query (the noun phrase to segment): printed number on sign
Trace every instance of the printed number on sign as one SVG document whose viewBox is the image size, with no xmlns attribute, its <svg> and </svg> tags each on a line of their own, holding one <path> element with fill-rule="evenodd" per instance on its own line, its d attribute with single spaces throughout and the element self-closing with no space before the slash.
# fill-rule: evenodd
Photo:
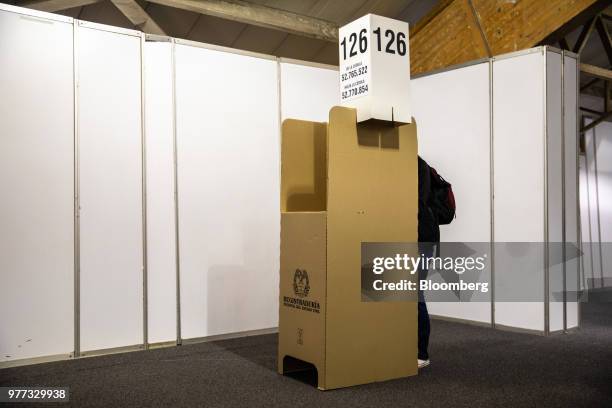
<svg viewBox="0 0 612 408">
<path fill-rule="evenodd" d="M 397 54 L 403 57 L 406 53 L 406 37 L 405 33 L 401 32 L 396 33 L 392 30 L 386 29 L 384 35 L 386 42 L 386 46 L 384 50 L 386 53 Z M 380 27 L 372 31 L 377 37 L 377 41 L 378 51 L 382 51 L 382 38 L 381 31 Z"/>
<path fill-rule="evenodd" d="M 397 33 L 390 29 L 385 30 L 382 34 L 380 26 L 373 31 L 377 38 L 377 47 L 378 51 L 405 56 L 407 51 L 406 36 L 405 32 L 399 32 Z M 355 31 L 348 36 L 348 42 L 345 36 L 340 43 L 342 47 L 343 55 L 344 60 L 355 56 L 359 53 L 366 53 L 368 45 L 367 29 L 363 28 L 359 33 L 359 37 Z"/>
<path fill-rule="evenodd" d="M 367 34 L 367 29 L 363 28 L 359 34 L 358 49 L 360 53 L 366 53 L 367 49 L 368 42 L 366 34 Z M 357 45 L 357 34 L 352 32 L 349 36 L 349 40 L 348 44 L 349 48 L 349 58 L 357 55 L 357 50 L 355 49 Z M 347 59 L 347 39 L 343 38 L 341 45 L 343 49 L 343 59 Z"/>
</svg>

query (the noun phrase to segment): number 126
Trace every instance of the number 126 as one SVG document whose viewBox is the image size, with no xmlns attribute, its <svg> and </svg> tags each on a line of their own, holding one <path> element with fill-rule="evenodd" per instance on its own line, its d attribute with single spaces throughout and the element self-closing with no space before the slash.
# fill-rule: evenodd
<svg viewBox="0 0 612 408">
<path fill-rule="evenodd" d="M 366 53 L 368 45 L 367 29 L 363 28 L 359 33 L 359 42 L 358 40 L 357 33 L 354 32 L 349 35 L 347 44 L 347 38 L 343 38 L 340 44 L 342 46 L 343 54 L 343 59 L 347 60 L 347 47 L 348 45 L 348 58 L 353 57 L 360 53 Z M 386 45 L 384 49 L 384 52 L 391 54 L 397 54 L 401 56 L 406 55 L 407 48 L 406 39 L 406 35 L 403 31 L 397 33 L 390 29 L 384 30 L 384 36 L 386 40 Z M 383 51 L 383 34 L 381 32 L 381 28 L 379 27 L 372 31 L 376 36 L 378 51 Z M 358 51 L 355 49 L 358 43 Z"/>
</svg>

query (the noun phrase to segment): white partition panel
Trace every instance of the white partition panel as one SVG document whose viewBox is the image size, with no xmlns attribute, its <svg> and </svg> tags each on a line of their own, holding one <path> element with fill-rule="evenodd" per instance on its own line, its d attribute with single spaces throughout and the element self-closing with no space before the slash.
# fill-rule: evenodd
<svg viewBox="0 0 612 408">
<path fill-rule="evenodd" d="M 79 27 L 77 32 L 78 92 L 80 185 L 80 322 L 82 351 L 133 345 L 143 341 L 143 269 L 142 206 L 141 92 L 140 37 L 88 28 Z"/>
<path fill-rule="evenodd" d="M 610 251 L 610 246 L 612 242 L 612 123 L 608 122 L 602 122 L 586 137 L 591 139 L 591 150 L 593 154 L 590 159 L 597 159 L 593 163 L 593 174 L 598 187 L 595 190 L 598 206 L 598 214 L 596 214 L 600 236 L 601 248 L 600 246 L 601 259 L 600 263 L 601 267 L 601 277 L 603 277 L 603 286 L 609 287 L 612 283 L 612 251 Z"/>
<path fill-rule="evenodd" d="M 590 282 L 595 282 L 596 271 L 594 261 L 592 240 L 593 235 L 591 219 L 592 211 L 592 207 L 590 191 L 592 187 L 590 180 L 592 176 L 589 172 L 586 162 L 586 155 L 581 155 L 579 163 L 580 213 L 580 225 L 581 229 L 580 242 L 582 255 L 580 259 L 580 289 L 586 289 Z"/>
<path fill-rule="evenodd" d="M 601 213 L 599 189 L 599 161 L 600 155 L 597 154 L 597 145 L 599 133 L 597 127 L 586 132 L 584 137 L 585 151 L 582 173 L 584 184 L 581 188 L 584 202 L 581 208 L 583 215 L 583 234 L 582 241 L 586 246 L 585 258 L 583 265 L 586 268 L 585 273 L 586 286 L 590 288 L 600 288 L 605 287 L 602 246 L 600 242 L 600 238 L 602 229 L 601 220 Z M 591 123 L 592 119 L 586 118 L 585 125 Z"/>
<path fill-rule="evenodd" d="M 494 242 L 544 242 L 544 195 L 545 189 L 543 159 L 545 146 L 544 133 L 545 120 L 544 103 L 545 81 L 543 52 L 536 52 L 524 55 L 496 60 L 493 64 L 494 203 Z M 495 302 L 495 323 L 501 325 L 541 331 L 544 331 L 544 302 Z M 496 287 L 502 276 L 512 280 L 513 268 L 509 258 L 496 249 L 495 270 Z M 543 293 L 543 270 L 538 274 L 534 274 L 525 285 L 529 285 Z M 541 265 L 545 263 L 540 253 Z"/>
<path fill-rule="evenodd" d="M 581 205 L 583 241 L 586 251 L 584 264 L 585 279 L 590 288 L 596 288 L 609 287 L 612 280 L 612 254 L 609 248 L 612 241 L 612 200 L 612 125 L 608 122 L 603 122 L 585 133 L 585 155 L 583 159 L 581 171 Z M 585 124 L 591 124 L 593 119 L 587 118 Z"/>
<path fill-rule="evenodd" d="M 176 45 L 176 86 L 180 267 L 181 333 L 184 339 L 277 326 L 280 217 L 279 193 L 279 157 L 278 74 L 276 61 L 244 56 L 183 45 Z"/>
<path fill-rule="evenodd" d="M 74 208 L 73 203 L 73 148 L 74 135 L 72 25 L 67 18 L 63 21 L 30 17 L 4 11 L 0 11 L 0 151 L 0 188 L 3 192 L 0 201 L 0 361 L 70 353 L 73 349 Z"/>
<path fill-rule="evenodd" d="M 563 78 L 564 105 L 563 110 L 564 142 L 564 180 L 566 187 L 565 192 L 565 240 L 568 246 L 579 246 L 578 204 L 579 191 L 578 182 L 578 144 L 579 136 L 577 130 L 578 113 L 577 108 L 578 99 L 577 84 L 579 74 L 577 58 L 564 55 Z M 566 327 L 571 328 L 579 325 L 579 305 L 576 301 L 575 294 L 579 287 L 579 258 L 574 258 L 567 261 L 565 274 L 566 278 L 565 288 L 569 293 L 566 306 Z"/>
<path fill-rule="evenodd" d="M 547 238 L 550 243 L 548 255 L 548 261 L 549 331 L 564 330 L 564 304 L 562 300 L 563 286 L 563 274 L 564 264 L 559 261 L 559 253 L 560 245 L 563 241 L 563 213 L 564 209 L 563 198 L 564 167 L 563 153 L 563 111 L 562 54 L 555 52 L 546 52 L 546 110 L 547 154 L 546 158 L 547 174 Z"/>
<path fill-rule="evenodd" d="M 339 105 L 339 88 L 338 70 L 304 65 L 287 62 L 280 62 L 281 78 L 281 114 L 283 120 L 287 118 L 323 122 L 329 122 L 329 110 L 334 106 Z"/>
<path fill-rule="evenodd" d="M 177 335 L 176 261 L 175 218 L 174 181 L 174 130 L 172 44 L 168 42 L 146 42 L 144 60 L 145 68 L 145 112 L 147 207 L 147 261 L 148 341 L 151 343 L 175 340 Z"/>
<path fill-rule="evenodd" d="M 457 204 L 457 218 L 449 225 L 441 226 L 441 242 L 490 242 L 491 235 L 490 153 L 490 107 L 489 62 L 417 78 L 411 81 L 414 105 L 414 116 L 418 125 L 419 154 L 445 178 L 452 184 Z M 490 296 L 486 295 L 480 302 L 460 303 L 427 303 L 430 314 L 482 322 L 491 322 L 491 313 Z M 482 278 L 483 282 L 490 282 L 490 269 Z"/>
</svg>

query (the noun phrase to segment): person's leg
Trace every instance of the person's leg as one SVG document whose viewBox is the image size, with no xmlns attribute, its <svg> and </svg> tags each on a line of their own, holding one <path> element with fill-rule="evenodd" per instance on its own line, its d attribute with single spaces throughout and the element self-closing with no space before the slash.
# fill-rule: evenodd
<svg viewBox="0 0 612 408">
<path fill-rule="evenodd" d="M 429 360 L 428 348 L 430 333 L 430 320 L 423 292 L 419 288 L 418 295 L 418 360 Z M 430 257 L 434 255 L 435 250 L 432 244 L 427 243 L 419 245 L 419 252 L 425 257 Z M 427 279 L 428 270 L 422 267 L 419 271 L 419 281 Z"/>
<path fill-rule="evenodd" d="M 426 303 L 423 301 L 419 301 L 418 304 L 418 360 L 429 360 L 428 350 L 428 346 L 430 333 L 430 322 L 429 315 L 427 309 Z"/>
</svg>

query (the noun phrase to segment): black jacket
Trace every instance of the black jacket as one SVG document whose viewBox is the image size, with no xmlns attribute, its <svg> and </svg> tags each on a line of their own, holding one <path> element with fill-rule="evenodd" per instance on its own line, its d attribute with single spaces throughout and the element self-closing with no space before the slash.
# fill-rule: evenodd
<svg viewBox="0 0 612 408">
<path fill-rule="evenodd" d="M 419 195 L 418 202 L 418 241 L 421 242 L 438 243 L 440 239 L 440 231 L 438 222 L 430 206 L 431 192 L 431 178 L 429 165 L 422 159 L 418 156 L 418 191 Z"/>
</svg>

